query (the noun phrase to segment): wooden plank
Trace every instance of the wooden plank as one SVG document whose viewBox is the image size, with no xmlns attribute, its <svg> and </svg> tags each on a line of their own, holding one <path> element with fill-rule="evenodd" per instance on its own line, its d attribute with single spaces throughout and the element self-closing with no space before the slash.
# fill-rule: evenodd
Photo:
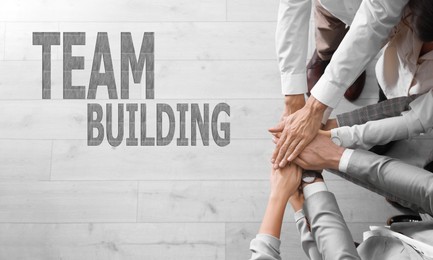
<svg viewBox="0 0 433 260">
<path fill-rule="evenodd" d="M 227 20 L 230 21 L 277 21 L 278 7 L 279 1 L 277 0 L 270 1 L 262 0 L 249 0 L 251 1 L 243 0 L 227 0 Z"/>
<path fill-rule="evenodd" d="M 153 147 L 145 146 L 134 147 L 122 145 L 113 149 L 106 141 L 100 146 L 88 147 L 86 141 L 65 141 L 55 140 L 53 150 L 52 179 L 57 180 L 249 180 L 254 179 L 267 180 L 270 169 L 270 157 L 273 144 L 267 140 L 232 140 L 227 147 L 219 147 L 212 143 L 207 148 L 199 142 L 197 146 L 177 146 L 173 144 L 167 147 L 163 146 Z M 122 161 L 128 163 L 118 163 Z"/>
<path fill-rule="evenodd" d="M 251 255 L 249 248 L 250 242 L 257 234 L 261 223 L 244 223 L 240 222 L 238 223 L 226 223 L 226 252 L 227 250 L 226 258 L 227 260 L 248 259 Z M 281 238 L 281 245 L 280 247 L 282 259 L 308 259 L 302 249 L 300 242 L 300 237 L 293 221 L 292 215 L 286 215 L 285 220 L 290 222 L 283 223 Z M 369 230 L 369 225 L 383 225 L 383 223 L 347 223 L 355 242 L 362 242 L 362 236 L 363 232 Z"/>
<path fill-rule="evenodd" d="M 48 180 L 50 175 L 52 141 L 24 140 L 0 140 L 0 147 L 2 147 L 0 151 L 0 181 L 43 180 Z"/>
<path fill-rule="evenodd" d="M 5 38 L 5 48 L 4 46 L 5 53 L 4 60 L 42 60 L 42 45 L 33 45 L 33 32 L 59 32 L 59 27 L 58 23 L 54 22 L 41 23 L 35 22 L 29 23 L 6 23 Z M 53 45 L 51 48 L 51 57 L 53 60 L 62 58 L 61 46 Z M 7 8 L 1 8 L 2 12 L 6 11 L 10 14 Z M 13 6 L 21 8 L 21 5 L 16 5 L 10 4 L 11 8 Z M 23 71 L 20 74 L 22 78 L 23 73 L 28 73 Z"/>
<path fill-rule="evenodd" d="M 73 2 L 65 0 L 57 1 L 53 0 L 47 1 L 40 0 L 34 1 L 29 1 L 24 5 L 17 4 L 12 0 L 4 0 L 2 4 L 0 15 L 2 21 L 88 21 L 90 22 L 101 21 L 117 22 L 130 21 L 220 21 L 225 20 L 226 5 L 224 0 L 166 0 L 162 2 L 158 0 L 135 0 L 121 3 L 113 0 L 105 1 L 98 0 L 94 1 L 77 0 Z"/>
<path fill-rule="evenodd" d="M 232 222 L 260 222 L 264 212 L 268 197 L 269 185 L 268 181 L 202 181 L 162 182 L 148 181 L 139 183 L 139 210 L 138 221 L 143 222 L 174 222 L 178 221 L 187 222 L 213 222 L 217 221 Z M 345 219 L 350 222 L 360 222 L 367 221 L 384 223 L 389 215 L 395 215 L 399 212 L 393 208 L 380 196 L 342 180 L 327 182 L 328 187 L 336 196 Z M 287 214 L 291 214 L 291 208 Z"/>
<path fill-rule="evenodd" d="M 209 103 L 209 112 L 211 116 L 217 103 L 226 102 L 230 107 L 230 117 L 222 113 L 218 122 L 230 122 L 230 131 L 231 139 L 261 139 L 272 140 L 268 130 L 279 122 L 283 107 L 283 100 L 279 98 L 271 99 L 244 99 L 210 100 L 206 99 L 200 100 L 190 100 L 184 99 L 178 100 L 166 99 L 144 100 L 42 100 L 7 100 L 0 102 L 0 118 L 7 123 L 0 130 L 1 138 L 28 139 L 87 139 L 87 103 L 99 103 L 103 108 L 103 122 L 105 122 L 106 108 L 107 103 L 112 104 L 114 114 L 117 115 L 117 104 L 136 103 L 140 104 L 145 103 L 147 108 L 148 136 L 154 137 L 156 132 L 156 104 L 169 104 L 174 111 L 175 121 L 175 137 L 179 137 L 180 125 L 180 113 L 176 111 L 177 104 L 182 103 L 188 104 L 189 109 L 186 115 L 186 136 L 190 136 L 191 122 L 191 103 L 199 104 L 200 113 L 204 114 L 203 105 Z M 335 114 L 347 111 L 369 104 L 375 103 L 376 99 L 361 99 L 356 104 L 343 100 L 334 112 L 332 118 Z M 136 114 L 135 133 L 139 136 L 140 109 Z M 163 121 L 163 129 L 168 129 L 169 122 L 166 117 Z M 108 95 L 103 86 L 98 92 L 100 96 Z M 129 115 L 125 112 L 125 122 L 129 122 Z M 127 134 L 129 126 L 124 127 Z M 117 127 L 117 119 L 115 118 L 116 123 L 113 127 Z"/>
<path fill-rule="evenodd" d="M 214 99 L 237 98 L 241 99 L 254 98 L 275 98 L 282 99 L 278 69 L 275 61 L 176 61 L 160 60 L 155 62 L 155 99 Z M 42 61 L 0 61 L 0 71 L 2 78 L 0 85 L 0 100 L 19 99 L 42 99 Z M 63 61 L 53 61 L 51 77 L 51 99 L 63 99 Z M 85 70 L 74 70 L 72 74 L 73 80 L 71 84 L 85 86 L 88 91 L 92 61 L 88 60 L 85 64 Z M 135 84 L 130 74 L 130 99 L 141 99 L 144 95 L 140 94 L 145 87 L 140 84 Z M 120 89 L 120 61 L 114 60 L 113 63 L 116 85 Z M 102 86 L 97 95 L 97 99 L 108 98 L 106 92 Z M 145 74 L 141 81 L 145 83 Z M 21 76 L 25 71 L 25 77 Z"/>
<path fill-rule="evenodd" d="M 0 222 L 7 222 L 12 223 L 19 222 L 46 223 L 83 222 L 136 222 L 137 194 L 137 184 L 134 182 L 74 182 L 0 182 Z"/>
<path fill-rule="evenodd" d="M 5 35 L 6 23 L 2 22 L 0 22 L 0 60 L 3 60 L 5 56 Z"/>
<path fill-rule="evenodd" d="M 121 47 L 120 32 L 131 32 L 136 52 L 138 52 L 141 45 L 144 32 L 155 32 L 155 60 L 241 60 L 245 59 L 262 60 L 275 60 L 274 34 L 275 28 L 275 22 L 223 22 L 187 22 L 141 23 L 75 23 L 69 22 L 56 24 L 46 23 L 8 23 L 6 30 L 6 60 L 15 60 L 42 59 L 41 46 L 32 46 L 32 33 L 43 31 L 76 32 L 86 32 L 86 45 L 73 47 L 74 56 L 83 56 L 88 60 L 93 60 L 97 33 L 102 32 L 108 33 L 112 59 L 120 59 Z M 62 59 L 63 46 L 52 46 L 52 51 L 60 53 L 60 55 L 51 59 Z"/>
<path fill-rule="evenodd" d="M 154 100 L 58 100 L 44 100 L 26 100 L 0 101 L 0 117 L 5 124 L 0 128 L 0 136 L 4 139 L 74 139 L 87 140 L 87 103 L 95 103 L 101 105 L 103 110 L 102 122 L 106 127 L 106 115 L 107 113 L 106 104 L 112 104 L 113 124 L 113 128 L 117 128 L 118 121 L 117 117 L 118 113 L 118 104 L 123 104 L 125 128 L 125 138 L 128 138 L 129 125 L 129 115 L 126 110 L 126 104 L 146 104 L 147 137 L 156 137 L 157 120 L 156 116 L 157 104 L 167 104 L 172 108 L 175 118 L 175 137 L 178 139 L 180 130 L 180 114 L 177 110 L 177 103 L 188 104 L 188 110 L 186 113 L 185 121 L 186 136 L 190 138 L 191 116 L 191 104 L 198 104 L 202 118 L 204 115 L 204 104 L 209 104 L 209 122 L 211 122 L 211 117 L 216 105 L 225 101 L 193 100 L 166 100 L 162 99 Z M 135 133 L 138 138 L 140 135 L 140 117 L 141 109 L 139 105 L 139 110 L 136 114 L 135 119 Z M 168 132 L 169 121 L 167 116 L 163 114 L 162 123 L 163 135 Z M 230 122 L 226 118 L 226 113 L 222 112 L 219 116 L 217 123 Z M 108 94 L 102 87 L 99 93 Z M 210 130 L 210 138 L 212 141 L 212 134 Z M 223 138 L 224 132 L 219 133 Z M 196 136 L 200 137 L 199 132 Z"/>
<path fill-rule="evenodd" d="M 86 139 L 87 133 L 87 106 L 84 101 L 44 100 L 15 101 L 4 101 L 0 102 L 0 117 L 4 123 L 0 129 L 0 134 L 1 138 L 20 139 Z"/>
<path fill-rule="evenodd" d="M 172 259 L 187 260 L 191 259 L 216 260 L 225 260 L 224 236 L 225 232 L 224 224 L 177 223 L 173 224 L 141 223 L 116 224 L 92 223 L 84 223 L 82 224 L 0 224 L 0 243 L 3 247 L 0 251 L 0 257 L 4 259 L 107 259 L 146 259 L 161 260 Z"/>
</svg>

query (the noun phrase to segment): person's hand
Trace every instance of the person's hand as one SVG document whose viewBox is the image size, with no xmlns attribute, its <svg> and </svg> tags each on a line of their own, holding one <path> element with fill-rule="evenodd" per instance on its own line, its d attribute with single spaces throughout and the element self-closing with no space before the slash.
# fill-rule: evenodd
<svg viewBox="0 0 433 260">
<path fill-rule="evenodd" d="M 334 144 L 331 140 L 329 136 L 325 135 L 328 131 L 321 131 L 314 139 L 301 153 L 293 162 L 298 165 L 304 169 L 312 170 L 333 169 L 337 170 L 341 156 L 345 149 Z"/>
<path fill-rule="evenodd" d="M 283 115 L 281 119 L 283 119 L 283 117 L 288 116 L 292 114 L 300 109 L 305 106 L 305 95 L 303 94 L 299 94 L 297 95 L 286 95 L 284 98 L 285 107 L 283 113 Z"/>
<path fill-rule="evenodd" d="M 305 98 L 304 94 L 300 94 L 298 95 L 286 95 L 284 98 L 284 109 L 282 113 L 280 118 L 280 122 L 284 121 L 287 117 L 302 108 L 305 104 Z M 281 135 L 281 132 L 270 132 L 273 136 L 273 140 L 279 139 Z"/>
<path fill-rule="evenodd" d="M 272 169 L 270 180 L 271 184 L 271 197 L 282 201 L 286 203 L 291 196 L 297 192 L 299 188 L 301 183 L 302 173 L 302 169 L 295 164 L 291 164 L 287 166 L 279 169 Z"/>
<path fill-rule="evenodd" d="M 268 129 L 272 133 L 282 132 L 280 137 L 276 137 L 279 139 L 276 147 L 273 153 L 271 161 L 273 164 L 275 169 L 286 165 L 288 161 L 293 161 L 306 146 L 313 140 L 321 126 L 321 122 L 326 106 L 321 103 L 311 96 L 304 107 L 293 114 L 287 117 L 275 127 Z"/>
</svg>

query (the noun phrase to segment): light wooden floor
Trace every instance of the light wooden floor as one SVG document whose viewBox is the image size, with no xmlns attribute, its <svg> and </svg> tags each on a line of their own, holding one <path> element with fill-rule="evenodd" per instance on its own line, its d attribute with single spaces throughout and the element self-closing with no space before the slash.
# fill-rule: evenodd
<svg viewBox="0 0 433 260">
<path fill-rule="evenodd" d="M 133 0 L 129 1 L 99 0 L 88 1 L 30 0 L 24 1 L 2 0 L 0 4 L 0 259 L 174 259 L 197 260 L 218 259 L 236 260 L 249 258 L 249 241 L 256 235 L 266 204 L 268 192 L 269 159 L 273 146 L 266 129 L 276 123 L 282 110 L 282 100 L 274 44 L 274 34 L 278 0 Z M 89 147 L 86 143 L 86 100 L 74 101 L 62 100 L 62 46 L 53 46 L 52 82 L 52 100 L 41 100 L 41 46 L 32 46 L 32 31 L 86 31 L 86 45 L 73 47 L 74 56 L 86 56 L 85 71 L 74 71 L 74 85 L 88 85 L 97 31 L 108 32 L 118 87 L 120 75 L 120 32 L 131 32 L 137 49 L 144 31 L 155 31 L 155 101 L 144 101 L 141 85 L 131 84 L 131 103 L 210 103 L 227 102 L 231 107 L 231 145 L 221 148 L 212 143 L 209 147 L 178 147 L 173 144 L 167 147 L 110 147 L 105 140 L 101 146 Z M 342 211 L 356 240 L 361 240 L 362 233 L 371 224 L 380 224 L 397 212 L 380 197 L 328 174 L 328 186 L 336 194 Z M 282 241 L 283 259 L 304 259 L 293 222 L 292 211 L 287 208 Z M 336 112 L 350 110 L 376 101 L 377 88 L 371 65 L 368 71 L 368 83 L 360 99 L 354 103 L 343 101 Z M 111 102 L 102 90 L 97 97 L 99 103 Z"/>
</svg>

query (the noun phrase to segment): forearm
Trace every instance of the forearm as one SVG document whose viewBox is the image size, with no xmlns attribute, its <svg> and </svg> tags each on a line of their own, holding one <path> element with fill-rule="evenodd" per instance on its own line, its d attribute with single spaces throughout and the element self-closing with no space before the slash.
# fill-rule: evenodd
<svg viewBox="0 0 433 260">
<path fill-rule="evenodd" d="M 371 105 L 364 109 L 360 109 L 349 114 L 338 116 L 340 125 L 355 124 L 351 127 L 345 126 L 331 130 L 332 136 L 342 147 L 368 149 L 375 145 L 385 144 L 391 141 L 405 139 L 418 135 L 427 131 L 433 127 L 433 94 L 430 92 L 421 96 L 413 97 L 405 97 L 388 100 L 375 105 Z M 391 116 L 377 121 L 378 117 Z M 373 120 L 364 123 L 363 120 Z M 404 113 L 403 110 L 410 110 Z M 402 116 L 399 115 L 403 112 Z"/>
<path fill-rule="evenodd" d="M 433 175 L 429 172 L 425 170 L 385 156 L 379 156 L 370 152 L 361 150 L 355 150 L 350 157 L 348 163 L 346 173 L 350 176 L 359 180 L 381 191 L 381 190 L 391 194 L 404 202 L 408 205 L 413 205 L 423 212 L 433 215 Z"/>
<path fill-rule="evenodd" d="M 304 214 L 304 213 L 302 209 L 295 212 L 295 218 L 296 226 L 300 235 L 301 239 L 301 245 L 305 253 L 310 260 L 321 260 L 322 258 L 318 250 L 317 245 L 315 241 L 309 228 L 309 225 Z"/>
<path fill-rule="evenodd" d="M 273 236 L 280 239 L 281 228 L 285 209 L 287 202 L 280 198 L 275 196 L 270 196 L 268 203 L 262 223 L 259 232 L 261 234 L 268 234 Z"/>
<path fill-rule="evenodd" d="M 355 148 L 359 148 L 367 150 L 376 145 L 386 144 L 395 140 L 407 139 L 409 136 L 408 124 L 403 116 L 396 117 L 388 118 L 376 121 L 370 121 L 363 125 L 345 126 L 337 128 L 331 130 L 331 137 L 335 143 L 343 147 L 355 149 Z"/>
<path fill-rule="evenodd" d="M 311 1 L 307 0 L 280 0 L 278 15 L 278 21 L 276 31 L 276 49 L 281 76 L 282 92 L 285 95 L 303 94 L 307 92 L 306 73 L 305 64 L 307 53 L 307 48 L 305 48 L 308 42 L 309 23 L 311 10 Z"/>
<path fill-rule="evenodd" d="M 327 191 L 323 191 L 314 194 L 305 201 L 304 210 L 308 219 L 310 220 L 311 227 L 311 231 L 316 242 L 318 250 L 324 259 L 360 259 L 354 244 L 353 239 L 340 211 L 337 203 L 333 194 Z"/>
<path fill-rule="evenodd" d="M 346 90 L 356 79 L 360 75 L 367 65 L 376 55 L 387 38 L 392 29 L 401 19 L 402 12 L 408 1 L 409 0 L 396 0 L 392 1 L 382 0 L 363 0 L 361 5 L 352 23 L 348 32 L 334 54 L 332 59 L 325 72 L 311 92 L 314 97 L 324 104 L 330 107 L 335 108 Z"/>
</svg>

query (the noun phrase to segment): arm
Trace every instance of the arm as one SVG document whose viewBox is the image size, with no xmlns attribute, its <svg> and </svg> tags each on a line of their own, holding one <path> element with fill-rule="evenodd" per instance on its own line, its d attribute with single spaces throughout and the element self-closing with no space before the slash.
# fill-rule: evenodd
<svg viewBox="0 0 433 260">
<path fill-rule="evenodd" d="M 343 148 L 336 145 L 328 138 L 322 135 L 318 135 L 314 141 L 309 145 L 295 162 L 302 167 L 308 169 L 327 169 L 338 170 L 349 179 L 354 179 L 356 183 L 372 190 L 380 194 L 385 194 L 393 196 L 400 202 L 416 210 L 433 215 L 433 175 L 429 172 L 425 170 L 385 156 L 380 156 L 370 152 L 361 150 L 352 150 Z"/>
<path fill-rule="evenodd" d="M 312 91 L 312 96 L 308 99 L 305 107 L 299 110 L 286 119 L 283 129 L 280 128 L 283 132 L 274 151 L 271 161 L 274 163 L 274 168 L 283 167 L 289 161 L 293 161 L 315 137 L 321 125 L 320 123 L 323 119 L 324 111 L 329 107 L 334 109 L 346 90 L 356 79 L 379 51 L 392 29 L 400 20 L 404 9 L 409 0 L 364 0 L 361 5 L 348 32 L 333 57 L 325 72 Z"/>
<path fill-rule="evenodd" d="M 280 0 L 279 6 L 277 27 L 275 36 L 276 38 L 276 49 L 281 77 L 282 94 L 285 95 L 284 100 L 285 108 L 281 116 L 281 120 L 300 109 L 305 105 L 305 97 L 304 95 L 307 91 L 306 72 L 305 63 L 307 52 L 306 46 L 308 42 L 309 23 L 311 10 L 311 0 Z M 276 136 L 278 133 L 270 131 Z"/>
<path fill-rule="evenodd" d="M 401 116 L 397 116 L 375 121 L 370 121 L 361 125 L 345 126 L 331 130 L 331 135 L 338 145 L 349 148 L 359 148 L 368 149 L 375 145 L 385 144 L 391 141 L 405 139 L 427 132 L 433 127 L 433 92 L 431 91 L 417 98 L 409 104 L 411 110 Z M 368 115 L 372 114 L 375 115 L 378 108 L 373 109 L 368 109 L 361 113 Z M 402 104 L 401 102 L 397 102 L 396 105 Z M 387 111 L 391 111 L 388 107 Z"/>
<path fill-rule="evenodd" d="M 271 185 L 271 191 L 265 214 L 263 218 L 259 233 L 251 242 L 250 247 L 252 254 L 251 260 L 279 260 L 281 259 L 279 250 L 280 240 L 279 240 L 284 213 L 288 200 L 298 189 L 301 179 L 301 169 L 294 164 L 282 169 L 272 171 L 270 179 Z"/>
<path fill-rule="evenodd" d="M 341 98 L 346 90 L 365 69 L 367 65 L 377 54 L 388 38 L 391 31 L 400 21 L 404 10 L 409 0 L 364 0 L 361 4 L 357 12 L 348 32 L 343 40 L 334 54 L 332 59 L 325 72 L 312 91 L 312 95 L 323 104 L 330 107 L 335 108 Z"/>
<path fill-rule="evenodd" d="M 316 242 L 319 250 L 324 259 L 360 259 L 354 244 L 353 239 L 336 202 L 334 195 L 326 190 L 324 190 L 314 193 L 307 197 L 304 206 L 305 213 L 311 224 L 311 231 Z"/>
<path fill-rule="evenodd" d="M 280 0 L 278 14 L 278 19 L 276 31 L 276 49 L 281 76 L 282 92 L 285 95 L 297 95 L 307 93 L 306 70 L 306 66 L 305 66 L 307 54 L 308 35 L 311 10 L 311 0 Z"/>
</svg>

